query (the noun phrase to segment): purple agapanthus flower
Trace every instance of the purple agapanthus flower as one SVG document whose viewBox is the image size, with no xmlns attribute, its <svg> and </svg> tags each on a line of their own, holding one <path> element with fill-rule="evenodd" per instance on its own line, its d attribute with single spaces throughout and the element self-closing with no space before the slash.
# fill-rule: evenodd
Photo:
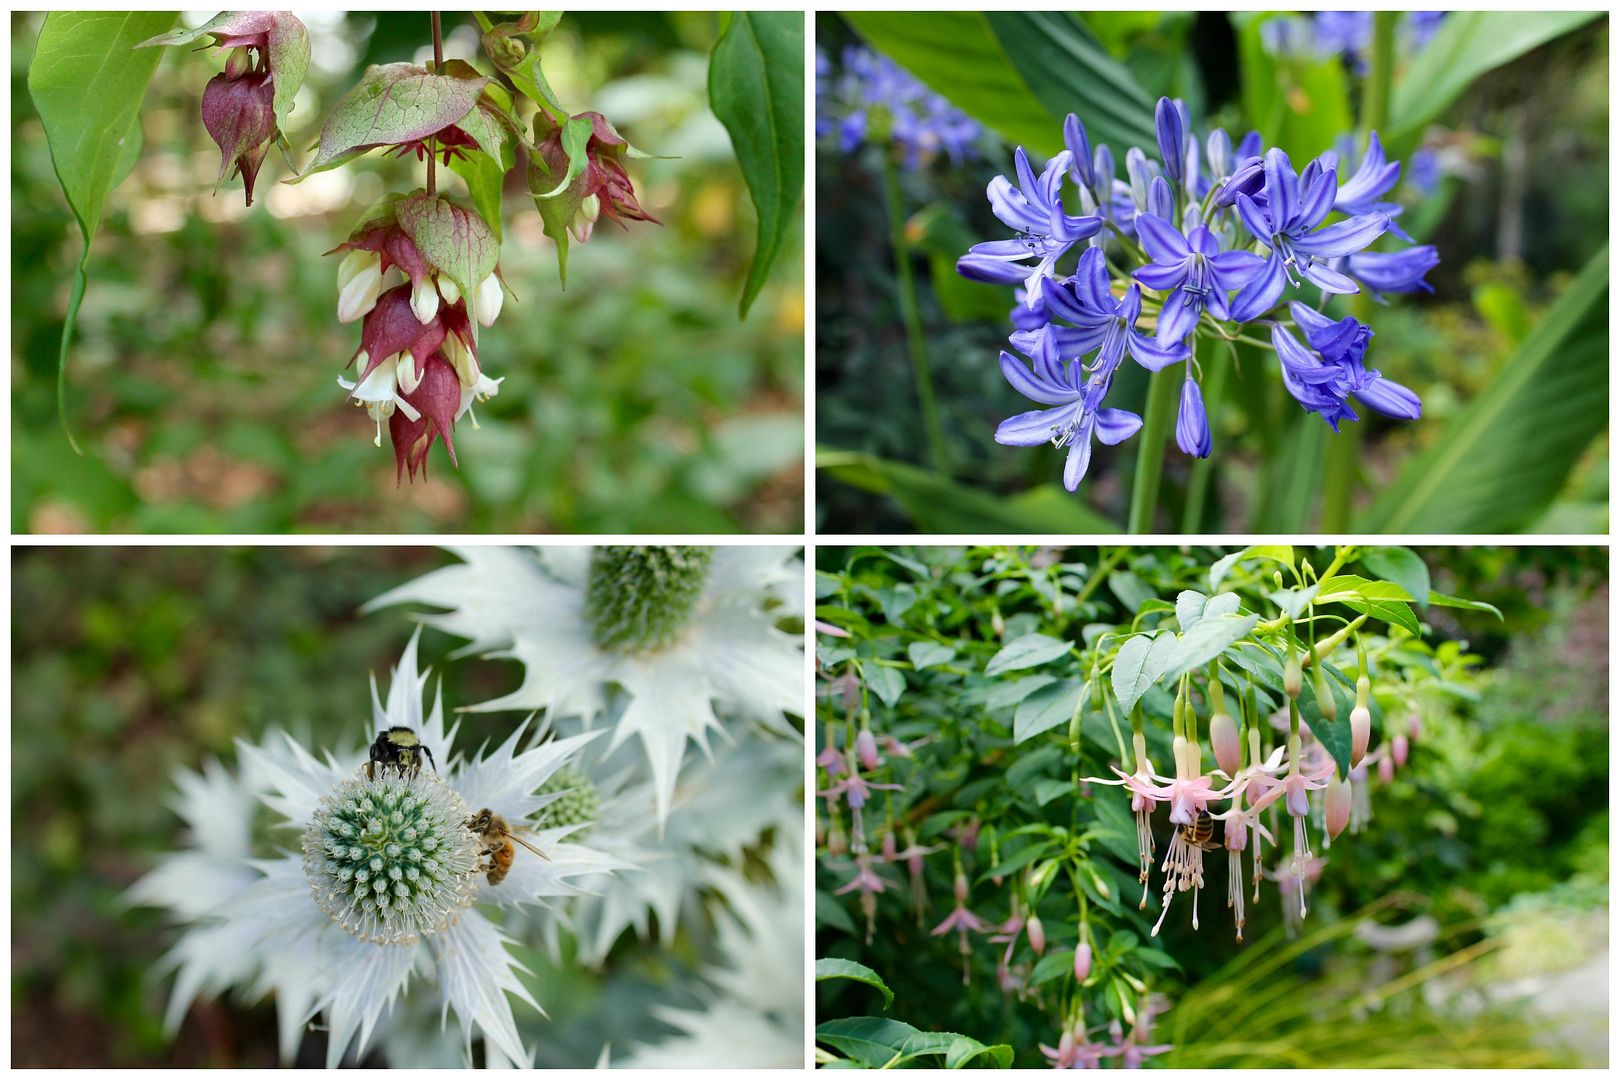
<svg viewBox="0 0 1620 1080">
<path fill-rule="evenodd" d="M 1201 390 L 1191 371 L 1191 364 L 1184 380 L 1178 412 L 1176 430 L 1176 442 L 1183 453 L 1200 458 L 1207 458 L 1212 451 L 1212 440 Z"/>
<path fill-rule="evenodd" d="M 1245 322 L 1267 312 L 1282 296 L 1286 282 L 1297 285 L 1291 270 L 1330 293 L 1354 293 L 1360 290 L 1353 280 L 1327 266 L 1327 260 L 1361 252 L 1388 228 L 1389 216 L 1379 213 L 1363 214 L 1317 229 L 1331 211 L 1338 190 L 1336 172 L 1313 160 L 1302 175 L 1295 172 L 1286 153 L 1273 147 L 1265 156 L 1264 205 L 1244 193 L 1235 200 L 1240 218 L 1253 235 L 1272 249 L 1265 267 L 1232 303 L 1232 318 Z"/>
<path fill-rule="evenodd" d="M 1198 225 L 1185 236 L 1161 216 L 1145 213 L 1137 218 L 1137 236 L 1152 262 L 1134 271 L 1135 279 L 1148 287 L 1168 294 L 1158 319 L 1157 336 L 1161 343 L 1182 341 L 1196 325 L 1203 311 L 1208 310 L 1216 319 L 1229 319 L 1228 295 L 1246 285 L 1266 264 L 1259 256 L 1247 251 L 1221 251 L 1219 243 L 1206 227 Z"/>
<path fill-rule="evenodd" d="M 1042 297 L 1044 282 L 1053 275 L 1056 263 L 1075 242 L 1094 236 L 1102 227 L 1101 218 L 1093 215 L 1075 217 L 1066 214 L 1061 195 L 1062 181 L 1072 162 L 1067 150 L 1050 159 L 1037 179 L 1021 146 L 1015 153 L 1017 188 L 1004 176 L 997 176 L 988 185 L 988 195 L 996 217 L 1019 234 L 1017 238 L 976 244 L 958 260 L 957 271 L 967 278 L 990 283 L 1024 285 L 1026 306 L 1033 310 Z M 1037 260 L 1033 266 L 1026 264 L 1029 259 Z"/>
<path fill-rule="evenodd" d="M 1382 376 L 1378 370 L 1365 368 L 1365 353 L 1373 334 L 1370 328 L 1351 317 L 1335 321 L 1298 302 L 1289 305 L 1297 327 L 1304 332 L 1314 354 L 1302 347 L 1287 329 L 1275 325 L 1272 336 L 1290 393 L 1306 408 L 1321 414 L 1337 432 L 1340 421 L 1359 419 L 1346 400 L 1351 395 L 1375 411 L 1397 419 L 1415 420 L 1421 416 L 1421 402 L 1411 390 Z"/>
<path fill-rule="evenodd" d="M 816 131 L 818 138 L 836 134 L 840 151 L 851 154 L 870 138 L 872 110 L 882 110 L 887 119 L 886 136 L 901 149 L 901 161 L 906 168 L 914 169 L 941 152 L 957 164 L 974 155 L 974 145 L 983 133 L 978 123 L 885 56 L 865 48 L 851 47 L 842 53 L 842 73 L 835 77 L 832 63 L 818 50 L 816 61 L 817 95 Z"/>
<path fill-rule="evenodd" d="M 1336 196 L 1333 209 L 1347 215 L 1382 213 L 1390 216 L 1388 230 L 1410 244 L 1413 240 L 1400 227 L 1396 219 L 1403 209 L 1398 203 L 1381 199 L 1398 183 L 1402 163 L 1388 159 L 1376 131 L 1370 133 L 1366 152 L 1362 155 L 1353 176 L 1341 183 Z M 1337 167 L 1341 161 L 1347 161 L 1351 155 L 1347 152 L 1342 155 L 1336 151 L 1329 151 L 1320 157 L 1325 166 Z"/>
<path fill-rule="evenodd" d="M 1437 250 L 1433 245 L 1419 245 L 1396 252 L 1362 252 L 1348 257 L 1345 264 L 1346 272 L 1370 290 L 1376 298 L 1387 293 L 1433 292 L 1433 288 L 1424 280 L 1426 273 L 1440 262 Z"/>
</svg>

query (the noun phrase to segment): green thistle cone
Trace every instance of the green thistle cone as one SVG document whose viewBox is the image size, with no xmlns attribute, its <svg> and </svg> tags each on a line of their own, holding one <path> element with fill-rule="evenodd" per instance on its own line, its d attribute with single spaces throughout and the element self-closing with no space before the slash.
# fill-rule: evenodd
<svg viewBox="0 0 1620 1080">
<path fill-rule="evenodd" d="M 586 610 L 596 644 L 606 650 L 623 653 L 645 653 L 665 648 L 677 640 L 701 597 L 712 560 L 713 548 L 692 546 L 603 546 L 593 551 L 586 595 Z"/>
</svg>

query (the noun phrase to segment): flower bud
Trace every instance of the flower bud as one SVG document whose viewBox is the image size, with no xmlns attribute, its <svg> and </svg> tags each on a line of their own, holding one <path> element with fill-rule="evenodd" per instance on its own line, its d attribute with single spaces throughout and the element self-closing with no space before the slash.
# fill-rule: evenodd
<svg viewBox="0 0 1620 1080">
<path fill-rule="evenodd" d="M 593 233 L 595 224 L 600 214 L 601 202 L 597 195 L 593 194 L 582 200 L 576 217 L 568 226 L 568 231 L 576 242 L 581 243 L 587 242 Z"/>
<path fill-rule="evenodd" d="M 965 905 L 969 894 L 969 888 L 967 878 L 960 870 L 955 876 L 954 889 L 954 895 L 958 905 Z"/>
<path fill-rule="evenodd" d="M 1344 829 L 1349 821 L 1351 810 L 1351 788 L 1349 782 L 1336 776 L 1328 782 L 1324 797 L 1325 823 L 1329 838 L 1336 838 Z"/>
<path fill-rule="evenodd" d="M 224 71 L 225 78 L 233 80 L 237 79 L 248 73 L 252 67 L 252 58 L 248 48 L 239 46 L 231 49 L 227 56 Z"/>
<path fill-rule="evenodd" d="M 1031 914 L 1026 927 L 1031 948 L 1037 956 L 1042 955 L 1046 946 L 1046 941 L 1043 925 L 1038 915 Z"/>
<path fill-rule="evenodd" d="M 1337 700 L 1329 685 L 1321 664 L 1315 664 L 1313 668 L 1313 687 L 1318 710 L 1322 717 L 1331 724 L 1337 718 Z"/>
<path fill-rule="evenodd" d="M 463 388 L 472 388 L 477 386 L 481 377 L 481 369 L 476 356 L 458 334 L 450 333 L 445 336 L 443 351 L 455 371 Z"/>
<path fill-rule="evenodd" d="M 1369 744 L 1371 719 L 1370 712 L 1366 707 L 1357 705 L 1350 714 L 1350 729 L 1351 735 L 1350 762 L 1352 766 L 1359 765 L 1366 753 Z"/>
<path fill-rule="evenodd" d="M 416 391 L 422 380 L 422 374 L 418 371 L 416 358 L 409 351 L 397 355 L 393 360 L 396 365 L 396 379 L 401 392 L 408 395 Z"/>
<path fill-rule="evenodd" d="M 863 728 L 857 735 L 856 740 L 857 753 L 862 766 L 869 771 L 876 769 L 880 763 L 875 738 L 871 730 Z"/>
<path fill-rule="evenodd" d="M 414 283 L 411 289 L 410 306 L 418 322 L 425 325 L 433 321 L 438 312 L 440 301 L 440 297 L 431 275 L 424 275 L 422 279 Z"/>
<path fill-rule="evenodd" d="M 1075 950 L 1074 959 L 1074 973 L 1077 981 L 1082 983 L 1090 976 L 1092 965 L 1092 949 L 1089 943 L 1082 939 Z"/>
<path fill-rule="evenodd" d="M 1398 734 L 1392 739 L 1393 761 L 1397 768 L 1406 766 L 1409 753 L 1409 738 L 1403 734 Z"/>
<path fill-rule="evenodd" d="M 1287 696 L 1291 699 L 1297 700 L 1302 689 L 1302 671 L 1299 659 L 1297 655 L 1290 653 L 1284 668 L 1284 686 Z"/>
<path fill-rule="evenodd" d="M 460 298 L 460 290 L 455 281 L 446 275 L 440 275 L 437 280 L 438 289 L 445 303 L 452 305 L 456 304 Z"/>
<path fill-rule="evenodd" d="M 1410 715 L 1409 720 L 1409 737 L 1412 742 L 1418 741 L 1421 735 L 1421 716 L 1415 709 Z"/>
<path fill-rule="evenodd" d="M 1240 734 L 1235 719 L 1225 712 L 1219 712 L 1211 717 L 1209 724 L 1210 740 L 1218 766 L 1229 776 L 1234 776 L 1241 769 L 1242 751 Z"/>
<path fill-rule="evenodd" d="M 503 292 L 497 276 L 492 273 L 479 284 L 474 302 L 474 316 L 481 326 L 488 327 L 495 322 L 502 308 L 503 302 Z"/>
<path fill-rule="evenodd" d="M 1387 785 L 1393 781 L 1395 769 L 1394 761 L 1389 754 L 1385 754 L 1379 758 L 1378 771 L 1380 780 Z"/>
<path fill-rule="evenodd" d="M 893 862 L 898 852 L 896 837 L 892 829 L 885 832 L 881 844 L 881 851 L 882 859 L 886 862 Z"/>
<path fill-rule="evenodd" d="M 273 102 L 273 87 L 269 75 L 246 75 L 234 79 L 222 74 L 212 78 L 205 87 L 201 102 L 201 109 L 204 126 L 221 151 L 221 162 L 216 188 L 224 180 L 234 164 L 236 173 L 243 178 L 247 205 L 251 206 L 255 180 L 276 130 Z"/>
<path fill-rule="evenodd" d="M 357 249 L 349 252 L 340 263 L 337 282 L 339 291 L 337 313 L 340 323 L 352 322 L 369 313 L 377 304 L 382 277 L 380 256 L 374 252 Z"/>
</svg>

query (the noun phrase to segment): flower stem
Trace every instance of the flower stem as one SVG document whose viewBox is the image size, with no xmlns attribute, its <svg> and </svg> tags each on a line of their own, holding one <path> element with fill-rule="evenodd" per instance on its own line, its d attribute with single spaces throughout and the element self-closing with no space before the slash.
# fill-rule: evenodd
<svg viewBox="0 0 1620 1080">
<path fill-rule="evenodd" d="M 906 239 L 898 172 L 891 153 L 884 151 L 883 156 L 884 199 L 889 223 L 895 264 L 898 302 L 906 333 L 920 410 L 932 465 L 941 475 L 950 476 L 949 458 L 935 396 L 931 371 L 922 329 L 910 259 L 910 248 Z"/>
<path fill-rule="evenodd" d="M 1139 446 L 1127 527 L 1127 533 L 1150 533 L 1158 497 L 1165 446 L 1174 418 L 1179 380 L 1182 376 L 1179 364 L 1154 373 L 1150 379 L 1143 429 L 1139 437 Z"/>
<path fill-rule="evenodd" d="M 434 10 L 430 15 L 430 20 L 434 54 L 434 74 L 442 74 L 443 62 L 443 44 L 440 12 Z M 426 193 L 430 196 L 436 195 L 436 147 L 430 142 L 428 148 L 426 183 Z"/>
<path fill-rule="evenodd" d="M 1213 465 L 1213 456 L 1194 460 L 1182 522 L 1182 533 L 1187 534 L 1199 532 L 1207 497 Z M 1207 376 L 1202 387 L 1205 403 L 1207 421 L 1212 431 L 1216 429 L 1227 378 L 1235 356 L 1224 357 L 1215 355 L 1206 357 L 1210 362 Z M 1208 342 L 1210 354 L 1218 352 L 1213 342 Z"/>
</svg>

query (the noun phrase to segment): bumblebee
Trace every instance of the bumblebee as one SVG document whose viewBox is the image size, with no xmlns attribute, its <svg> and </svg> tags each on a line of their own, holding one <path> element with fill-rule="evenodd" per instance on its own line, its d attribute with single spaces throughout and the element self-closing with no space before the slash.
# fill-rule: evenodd
<svg viewBox="0 0 1620 1080">
<path fill-rule="evenodd" d="M 487 872 L 487 879 L 490 885 L 497 885 L 507 876 L 515 857 L 515 844 L 520 844 L 544 860 L 548 858 L 535 847 L 515 834 L 505 819 L 485 807 L 464 821 L 464 825 L 479 836 L 485 846 L 478 855 L 489 857 L 489 864 L 479 864 L 478 870 Z"/>
<path fill-rule="evenodd" d="M 1220 845 L 1214 838 L 1214 820 L 1207 810 L 1200 810 L 1197 817 L 1192 823 L 1178 826 L 1179 833 L 1184 841 L 1205 851 L 1216 850 Z"/>
<path fill-rule="evenodd" d="M 395 768 L 401 775 L 419 773 L 424 755 L 436 774 L 436 763 L 429 747 L 423 744 L 413 729 L 402 726 L 394 726 L 379 732 L 370 749 L 366 770 L 367 780 L 375 780 L 376 765 Z"/>
</svg>

